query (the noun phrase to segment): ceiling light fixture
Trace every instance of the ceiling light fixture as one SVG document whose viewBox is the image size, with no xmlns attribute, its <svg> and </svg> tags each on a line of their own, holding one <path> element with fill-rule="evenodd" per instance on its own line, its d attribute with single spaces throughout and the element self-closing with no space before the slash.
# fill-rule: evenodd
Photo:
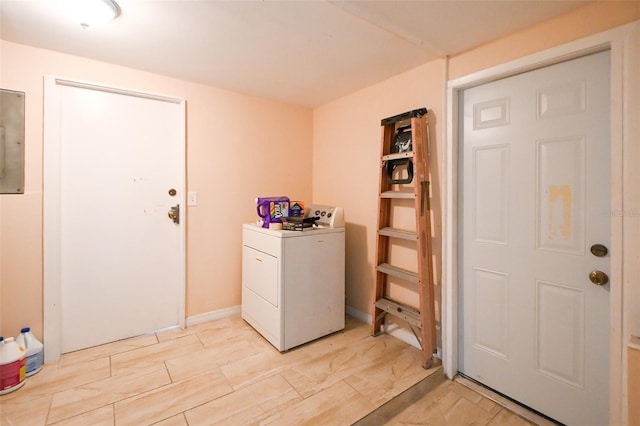
<svg viewBox="0 0 640 426">
<path fill-rule="evenodd" d="M 119 5 L 113 0 L 64 0 L 63 4 L 66 9 L 66 13 L 70 16 L 84 28 L 102 25 L 118 17 L 121 12 Z"/>
</svg>

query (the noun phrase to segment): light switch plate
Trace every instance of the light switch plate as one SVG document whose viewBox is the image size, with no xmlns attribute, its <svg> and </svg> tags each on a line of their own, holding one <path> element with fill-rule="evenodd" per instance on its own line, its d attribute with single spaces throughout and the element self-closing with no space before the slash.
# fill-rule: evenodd
<svg viewBox="0 0 640 426">
<path fill-rule="evenodd" d="M 197 206 L 197 192 L 188 192 L 187 202 L 187 206 Z"/>
</svg>

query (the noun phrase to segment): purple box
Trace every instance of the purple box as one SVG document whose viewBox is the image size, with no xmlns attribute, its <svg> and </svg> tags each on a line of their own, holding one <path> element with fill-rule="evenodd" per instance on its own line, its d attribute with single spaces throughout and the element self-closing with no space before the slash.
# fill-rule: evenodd
<svg viewBox="0 0 640 426">
<path fill-rule="evenodd" d="M 290 199 L 285 196 L 279 196 L 275 197 L 257 197 L 256 200 L 257 213 L 260 218 L 258 222 L 263 228 L 269 228 L 269 223 L 282 223 L 282 218 L 288 216 Z"/>
</svg>

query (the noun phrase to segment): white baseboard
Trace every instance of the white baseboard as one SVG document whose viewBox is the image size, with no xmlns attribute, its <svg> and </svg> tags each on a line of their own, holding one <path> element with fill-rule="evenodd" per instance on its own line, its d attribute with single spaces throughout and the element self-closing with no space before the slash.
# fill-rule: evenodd
<svg viewBox="0 0 640 426">
<path fill-rule="evenodd" d="M 388 334 L 420 350 L 421 350 L 421 346 L 413 333 L 409 330 L 402 328 L 395 324 L 384 324 L 383 327 L 383 331 Z"/>
<path fill-rule="evenodd" d="M 361 321 L 366 323 L 370 323 L 371 321 L 371 315 L 367 313 L 360 311 L 356 309 L 351 306 L 347 305 L 345 308 L 346 313 L 351 316 Z"/>
<path fill-rule="evenodd" d="M 385 324 L 382 331 L 418 349 L 421 349 L 420 345 L 416 338 L 411 331 L 400 327 L 394 324 Z M 360 311 L 350 306 L 346 306 L 346 313 L 351 316 L 366 323 L 371 323 L 372 319 L 370 314 Z"/>
<path fill-rule="evenodd" d="M 240 314 L 242 306 L 238 305 L 213 311 L 203 313 L 188 317 L 187 316 L 186 323 L 187 327 L 198 324 L 206 322 L 224 318 Z"/>
<path fill-rule="evenodd" d="M 228 317 L 241 314 L 241 305 L 230 307 L 191 316 L 186 319 L 186 327 L 198 324 Z M 416 338 L 410 330 L 402 328 L 395 324 L 385 324 L 382 331 L 420 350 L 420 346 Z M 351 306 L 345 306 L 346 313 L 355 318 L 366 323 L 371 323 L 371 315 L 356 309 Z"/>
</svg>

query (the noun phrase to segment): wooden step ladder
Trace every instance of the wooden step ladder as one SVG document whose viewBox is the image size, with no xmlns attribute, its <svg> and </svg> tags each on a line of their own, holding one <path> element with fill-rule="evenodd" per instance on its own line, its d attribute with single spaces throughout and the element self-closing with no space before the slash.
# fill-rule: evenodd
<svg viewBox="0 0 640 426">
<path fill-rule="evenodd" d="M 377 248 L 377 257 L 374 312 L 372 328 L 372 335 L 380 335 L 383 322 L 387 314 L 405 321 L 409 326 L 420 344 L 422 352 L 421 364 L 425 368 L 430 368 L 433 364 L 433 355 L 436 343 L 432 252 L 431 247 L 431 227 L 429 193 L 428 144 L 428 114 L 425 107 L 381 120 L 382 139 L 379 186 Z M 394 240 L 407 240 L 415 242 L 415 248 L 417 259 L 417 273 L 390 264 L 391 250 Z M 409 230 L 394 228 L 393 208 L 399 205 L 410 205 L 415 211 L 415 230 Z M 417 294 L 416 306 L 400 303 L 392 299 L 389 289 L 390 280 L 398 280 L 406 282 L 402 285 L 408 287 Z"/>
</svg>

